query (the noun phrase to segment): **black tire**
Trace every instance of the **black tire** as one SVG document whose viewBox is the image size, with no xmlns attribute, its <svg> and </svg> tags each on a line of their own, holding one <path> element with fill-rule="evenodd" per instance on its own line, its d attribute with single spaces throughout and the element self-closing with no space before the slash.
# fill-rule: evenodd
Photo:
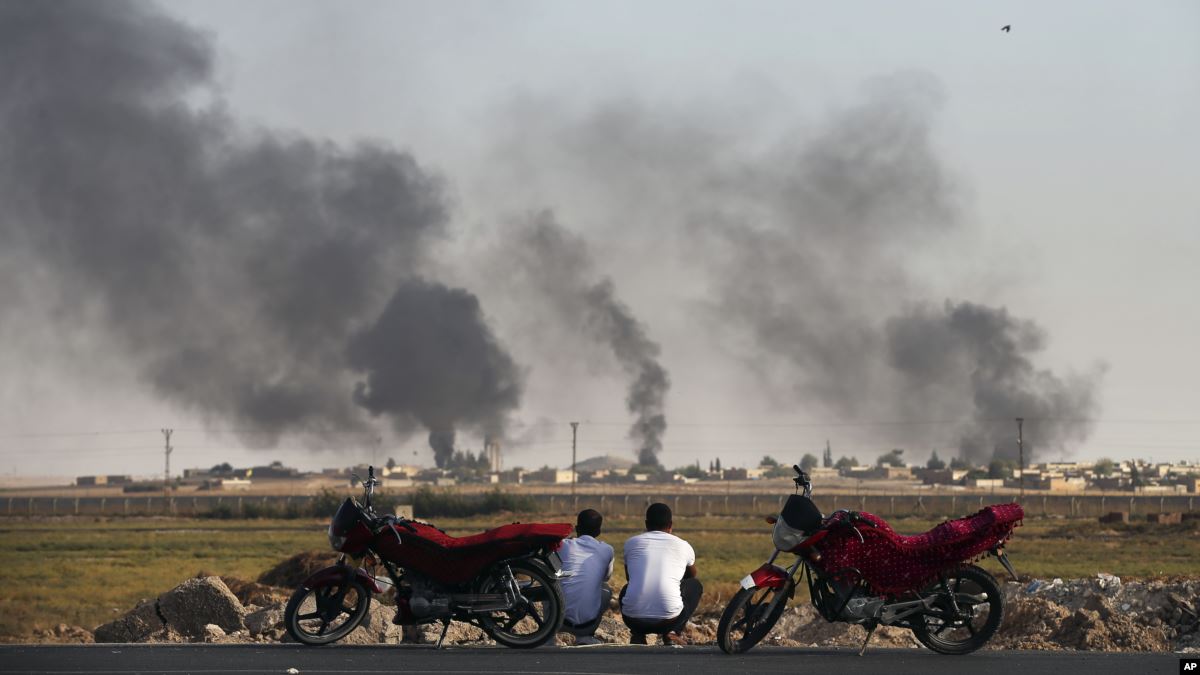
<svg viewBox="0 0 1200 675">
<path fill-rule="evenodd" d="M 935 652 L 951 655 L 960 655 L 972 652 L 985 645 L 993 636 L 1003 620 L 1004 604 L 1002 592 L 995 578 L 985 570 L 975 565 L 964 565 L 946 574 L 946 586 L 954 595 L 959 607 L 959 614 L 955 616 L 949 599 L 940 581 L 929 587 L 922 595 L 926 597 L 933 595 L 938 596 L 933 611 L 914 618 L 913 631 L 917 640 Z M 980 602 L 973 602 L 981 594 L 986 594 L 986 598 Z"/>
<path fill-rule="evenodd" d="M 479 615 L 480 624 L 490 637 L 498 643 L 511 648 L 535 648 L 553 638 L 561 628 L 565 609 L 565 603 L 558 580 L 543 566 L 530 560 L 520 560 L 508 565 L 526 603 L 523 607 Z M 504 592 L 505 583 L 501 576 L 505 574 L 504 566 L 494 569 L 480 587 L 481 593 L 493 593 Z"/>
<path fill-rule="evenodd" d="M 739 590 L 733 597 L 722 615 L 717 630 L 717 642 L 721 650 L 727 654 L 736 654 L 748 651 L 765 637 L 775 625 L 786 608 L 791 594 L 791 584 L 785 584 L 783 588 L 775 589 L 760 587 Z M 770 604 L 780 594 L 787 594 L 770 613 L 766 614 Z"/>
<path fill-rule="evenodd" d="M 287 632 L 294 641 L 307 645 L 314 646 L 329 644 L 341 639 L 357 628 L 367 615 L 371 598 L 369 591 L 356 579 L 343 584 L 313 589 L 300 588 L 295 591 L 285 609 L 284 623 Z"/>
</svg>

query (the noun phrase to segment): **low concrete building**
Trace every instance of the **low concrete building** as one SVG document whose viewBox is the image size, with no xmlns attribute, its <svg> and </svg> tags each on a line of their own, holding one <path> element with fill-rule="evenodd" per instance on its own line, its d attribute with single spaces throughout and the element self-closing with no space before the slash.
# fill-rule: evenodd
<svg viewBox="0 0 1200 675">
<path fill-rule="evenodd" d="M 100 475 L 102 476 L 79 476 L 76 480 L 76 485 L 82 487 L 87 487 L 98 486 L 107 484 L 107 476 Z"/>
<path fill-rule="evenodd" d="M 926 469 L 923 473 L 923 483 L 927 485 L 942 485 L 959 484 L 968 472 L 966 469 Z"/>
</svg>

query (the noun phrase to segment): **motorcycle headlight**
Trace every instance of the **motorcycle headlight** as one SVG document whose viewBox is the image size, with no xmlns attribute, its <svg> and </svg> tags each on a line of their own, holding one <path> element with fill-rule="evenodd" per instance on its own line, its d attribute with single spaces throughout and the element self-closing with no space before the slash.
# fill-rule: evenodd
<svg viewBox="0 0 1200 675">
<path fill-rule="evenodd" d="M 773 542 L 776 548 L 781 551 L 791 551 L 807 537 L 804 532 L 793 528 L 787 525 L 783 518 L 779 518 L 775 523 L 772 535 Z"/>
<path fill-rule="evenodd" d="M 332 524 L 331 524 L 327 533 L 329 542 L 334 550 L 340 552 L 345 543 L 348 537 L 337 534 Z"/>
</svg>

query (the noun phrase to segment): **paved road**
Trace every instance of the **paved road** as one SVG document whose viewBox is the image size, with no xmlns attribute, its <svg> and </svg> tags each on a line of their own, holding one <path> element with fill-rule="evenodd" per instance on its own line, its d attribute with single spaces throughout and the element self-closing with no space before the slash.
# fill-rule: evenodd
<svg viewBox="0 0 1200 675">
<path fill-rule="evenodd" d="M 1121 654 L 1046 652 L 981 652 L 964 657 L 940 656 L 924 650 L 875 649 L 860 658 L 854 650 L 761 648 L 739 657 L 729 657 L 710 647 L 681 648 L 612 646 L 573 648 L 546 648 L 529 651 L 494 648 L 451 648 L 437 651 L 430 647 L 335 646 L 323 649 L 285 645 L 99 645 L 0 646 L 0 672 L 59 673 L 284 673 L 293 667 L 301 673 L 491 673 L 497 675 L 522 673 L 595 674 L 739 673 L 745 675 L 764 673 L 885 673 L 889 675 L 947 673 L 977 675 L 1063 675 L 1081 672 L 1091 675 L 1146 675 L 1179 672 L 1179 654 Z"/>
</svg>

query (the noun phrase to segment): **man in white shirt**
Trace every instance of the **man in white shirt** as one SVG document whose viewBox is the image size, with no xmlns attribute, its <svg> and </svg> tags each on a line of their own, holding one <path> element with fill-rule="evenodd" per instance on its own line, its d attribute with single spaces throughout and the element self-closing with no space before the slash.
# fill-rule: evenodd
<svg viewBox="0 0 1200 675">
<path fill-rule="evenodd" d="M 577 537 L 563 541 L 559 551 L 565 574 L 560 581 L 566 605 L 563 626 L 566 631 L 576 635 L 576 645 L 599 644 L 594 634 L 599 625 L 604 612 L 611 602 L 612 590 L 606 583 L 613 571 L 614 552 L 611 546 L 597 539 L 601 533 L 603 519 L 600 513 L 592 509 L 587 509 L 578 513 L 576 529 Z"/>
<path fill-rule="evenodd" d="M 697 577 L 695 552 L 689 543 L 672 534 L 673 522 L 671 509 L 664 503 L 654 503 L 646 511 L 646 532 L 628 539 L 624 547 L 624 559 L 628 583 L 621 593 L 620 600 L 623 621 L 631 629 L 631 644 L 646 644 L 646 634 L 660 633 L 662 644 L 683 644 L 681 633 L 699 604 L 703 588 Z"/>
</svg>

